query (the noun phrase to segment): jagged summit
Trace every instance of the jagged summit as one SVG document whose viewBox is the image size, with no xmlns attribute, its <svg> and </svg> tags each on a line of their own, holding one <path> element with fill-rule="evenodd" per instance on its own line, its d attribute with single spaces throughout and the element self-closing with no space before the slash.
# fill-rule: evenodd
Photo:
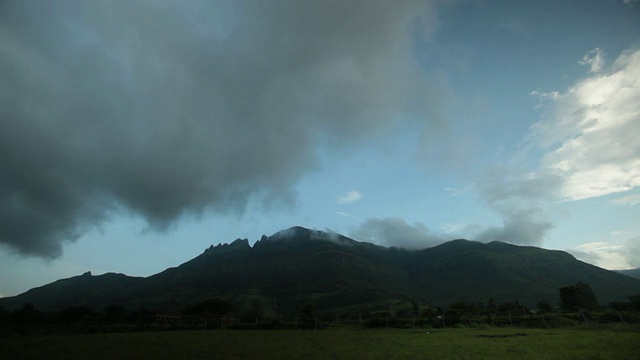
<svg viewBox="0 0 640 360">
<path fill-rule="evenodd" d="M 250 247 L 248 239 L 245 238 L 243 239 L 238 238 L 232 242 L 229 246 L 236 247 Z"/>
<path fill-rule="evenodd" d="M 250 249 L 251 247 L 249 243 L 248 239 L 244 238 L 245 239 L 238 238 L 237 239 L 230 243 L 222 243 L 215 245 L 217 246 L 211 245 L 210 244 L 209 248 L 205 249 L 205 253 L 210 252 L 216 249 L 225 248 L 231 249 L 242 248 Z"/>
</svg>

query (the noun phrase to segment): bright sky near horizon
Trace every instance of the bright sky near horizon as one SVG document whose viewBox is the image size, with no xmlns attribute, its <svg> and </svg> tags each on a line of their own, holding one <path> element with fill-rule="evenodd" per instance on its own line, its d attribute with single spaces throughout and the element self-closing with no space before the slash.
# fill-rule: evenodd
<svg viewBox="0 0 640 360">
<path fill-rule="evenodd" d="M 496 240 L 568 251 L 580 259 L 612 270 L 640 266 L 640 0 L 449 1 L 445 0 L 302 0 L 17 1 L 0 2 L 0 296 L 14 296 L 31 288 L 88 271 L 147 276 L 192 259 L 210 245 L 247 237 L 250 242 L 295 225 L 337 232 L 358 240 L 413 249 L 424 248 L 457 238 L 484 241 Z"/>
</svg>

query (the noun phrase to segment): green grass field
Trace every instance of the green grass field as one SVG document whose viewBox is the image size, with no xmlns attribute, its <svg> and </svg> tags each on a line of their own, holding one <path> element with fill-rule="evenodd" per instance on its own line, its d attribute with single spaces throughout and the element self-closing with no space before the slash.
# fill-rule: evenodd
<svg viewBox="0 0 640 360">
<path fill-rule="evenodd" d="M 116 334 L 56 335 L 37 337 L 7 337 L 0 339 L 0 360 L 19 359 L 213 359 L 463 359 L 640 359 L 640 331 L 621 327 L 612 327 L 600 329 L 528 329 L 506 328 L 470 329 L 327 329 L 318 331 L 288 330 L 246 331 L 234 330 L 124 333 Z"/>
</svg>

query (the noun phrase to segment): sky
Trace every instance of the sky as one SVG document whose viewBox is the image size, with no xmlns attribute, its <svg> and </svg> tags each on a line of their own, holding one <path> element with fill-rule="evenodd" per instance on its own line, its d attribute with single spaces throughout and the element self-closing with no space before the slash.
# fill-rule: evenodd
<svg viewBox="0 0 640 360">
<path fill-rule="evenodd" d="M 640 0 L 542 0 L 538 1 L 370 0 L 205 0 L 54 1 L 0 1 L 0 296 L 12 296 L 53 281 L 91 271 L 94 275 L 111 272 L 145 277 L 190 260 L 212 245 L 247 237 L 251 245 L 261 237 L 295 225 L 340 233 L 360 241 L 412 249 L 425 248 L 458 238 L 487 242 L 494 240 L 568 251 L 579 259 L 609 269 L 640 268 L 640 14 Z"/>
</svg>

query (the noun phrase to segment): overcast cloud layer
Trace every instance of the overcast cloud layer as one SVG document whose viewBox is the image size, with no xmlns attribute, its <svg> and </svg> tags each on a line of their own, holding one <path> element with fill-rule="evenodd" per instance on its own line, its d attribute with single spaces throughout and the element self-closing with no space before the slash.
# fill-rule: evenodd
<svg viewBox="0 0 640 360">
<path fill-rule="evenodd" d="M 20 1 L 0 3 L 0 166 L 0 242 L 23 254 L 53 257 L 60 255 L 63 243 L 77 238 L 85 230 L 102 222 L 112 211 L 126 209 L 145 218 L 155 228 L 162 229 L 183 214 L 198 214 L 206 210 L 240 212 L 251 198 L 268 202 L 294 200 L 293 186 L 301 176 L 317 167 L 314 146 L 332 144 L 338 148 L 369 139 L 392 129 L 399 113 L 429 120 L 428 81 L 412 59 L 412 36 L 428 36 L 434 26 L 429 1 L 397 1 L 390 7 L 387 0 L 327 1 L 269 0 L 217 1 L 62 1 Z"/>
</svg>

